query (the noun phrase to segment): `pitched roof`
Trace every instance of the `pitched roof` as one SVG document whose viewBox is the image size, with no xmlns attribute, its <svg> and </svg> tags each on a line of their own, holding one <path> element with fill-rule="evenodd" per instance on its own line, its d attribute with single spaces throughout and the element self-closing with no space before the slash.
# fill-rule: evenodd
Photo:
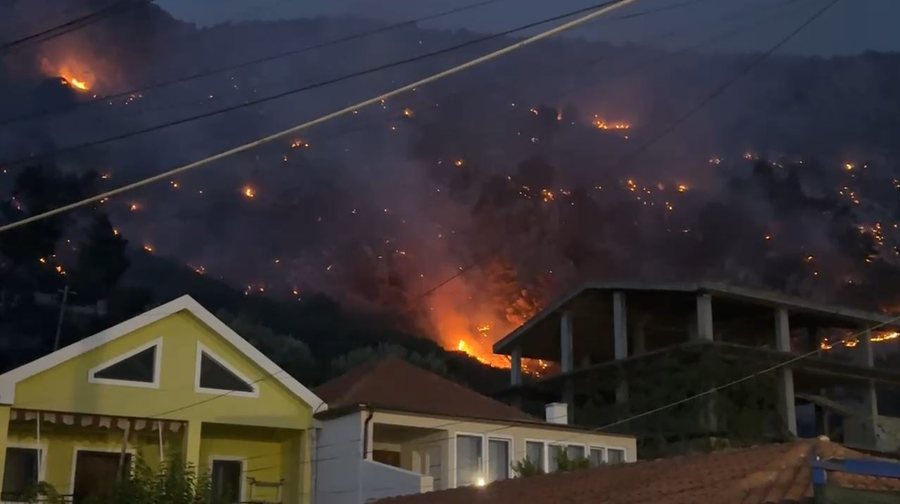
<svg viewBox="0 0 900 504">
<path fill-rule="evenodd" d="M 197 318 L 267 373 L 269 377 L 279 382 L 292 393 L 312 407 L 314 411 L 322 411 L 326 406 L 319 397 L 292 377 L 266 356 L 201 305 L 189 295 L 184 295 L 109 328 L 0 375 L 0 404 L 14 404 L 16 383 L 44 371 L 176 313 L 180 311 L 187 311 Z"/>
<path fill-rule="evenodd" d="M 330 410 L 357 406 L 363 404 L 370 406 L 415 413 L 489 420 L 535 422 L 540 420 L 519 410 L 395 357 L 387 357 L 352 369 L 346 373 L 316 388 L 315 393 L 327 402 Z"/>
<path fill-rule="evenodd" d="M 379 500 L 378 504 L 447 504 L 463 502 L 500 504 L 530 502 L 557 504 L 576 502 L 593 502 L 609 504 L 632 504 L 650 502 L 657 504 L 719 503 L 752 504 L 783 504 L 808 502 L 812 495 L 810 462 L 813 453 L 825 458 L 871 458 L 831 442 L 819 440 L 804 440 L 788 443 L 767 445 L 611 466 L 572 472 L 513 479 L 497 482 L 482 488 L 471 487 Z M 836 473 L 829 473 L 829 481 L 842 486 L 863 490 L 884 491 L 900 491 L 900 480 Z"/>
</svg>

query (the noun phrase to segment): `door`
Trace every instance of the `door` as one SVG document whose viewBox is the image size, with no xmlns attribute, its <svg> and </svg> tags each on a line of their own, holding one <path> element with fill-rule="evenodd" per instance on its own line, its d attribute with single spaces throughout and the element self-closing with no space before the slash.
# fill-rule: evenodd
<svg viewBox="0 0 900 504">
<path fill-rule="evenodd" d="M 73 495 L 74 504 L 82 504 L 89 501 L 100 501 L 111 492 L 120 474 L 119 469 L 121 454 L 109 452 L 77 451 Z M 131 461 L 131 455 L 126 453 L 122 465 L 123 476 L 130 469 Z"/>
<path fill-rule="evenodd" d="M 241 492 L 242 462 L 239 460 L 213 460 L 212 465 L 212 474 L 211 481 L 213 502 L 224 504 L 235 504 L 241 502 Z"/>
</svg>

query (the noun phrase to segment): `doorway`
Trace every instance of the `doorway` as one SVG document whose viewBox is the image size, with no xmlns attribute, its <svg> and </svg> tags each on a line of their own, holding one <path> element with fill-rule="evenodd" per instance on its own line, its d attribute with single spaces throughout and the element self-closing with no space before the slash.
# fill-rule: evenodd
<svg viewBox="0 0 900 504">
<path fill-rule="evenodd" d="M 241 500 L 242 490 L 241 486 L 242 480 L 243 465 L 241 460 L 220 460 L 214 459 L 212 463 L 211 486 L 213 502 L 228 504 L 238 504 Z"/>
<path fill-rule="evenodd" d="M 120 476 L 126 476 L 131 466 L 131 455 L 126 453 L 123 460 L 121 453 L 107 452 L 84 451 L 78 450 L 76 454 L 76 460 L 73 489 L 73 504 L 82 504 L 90 500 L 99 500 L 110 494 Z M 122 465 L 120 473 L 120 458 Z"/>
</svg>

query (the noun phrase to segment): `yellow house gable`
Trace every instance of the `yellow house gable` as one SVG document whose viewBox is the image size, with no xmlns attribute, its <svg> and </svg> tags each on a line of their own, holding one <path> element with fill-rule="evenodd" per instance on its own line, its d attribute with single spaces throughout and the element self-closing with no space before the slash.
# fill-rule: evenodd
<svg viewBox="0 0 900 504">
<path fill-rule="evenodd" d="M 304 429 L 310 426 L 313 413 L 325 409 L 323 402 L 187 295 L 0 376 L 0 403 L 20 409 L 79 413 L 139 418 L 187 420 L 236 425 Z M 138 369 L 138 379 L 128 375 Z"/>
</svg>

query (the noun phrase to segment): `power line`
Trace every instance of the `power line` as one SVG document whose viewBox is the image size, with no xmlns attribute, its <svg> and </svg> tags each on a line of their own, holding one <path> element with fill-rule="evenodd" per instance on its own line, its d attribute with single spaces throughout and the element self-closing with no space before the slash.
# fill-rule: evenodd
<svg viewBox="0 0 900 504">
<path fill-rule="evenodd" d="M 371 67 L 285 91 L 206 112 L 95 140 L 60 148 L 50 152 L 33 155 L 11 160 L 0 161 L 0 165 L 16 165 L 54 157 L 86 148 L 117 141 L 187 123 L 258 105 L 296 94 L 321 88 L 402 65 L 420 61 L 495 39 L 551 22 L 567 18 L 575 15 L 607 6 L 616 6 L 623 2 L 632 2 L 637 0 L 610 0 L 605 2 L 534 22 L 498 33 L 488 35 L 433 51 Z M 356 105 L 351 108 L 356 109 L 380 101 L 389 95 L 399 94 L 430 81 L 427 78 L 404 87 L 401 92 L 391 92 L 372 101 L 362 102 L 367 105 Z M 467 63 L 436 75 L 446 76 L 458 72 L 457 68 L 468 69 Z M 498 56 L 485 59 L 473 60 L 482 63 Z"/>
<path fill-rule="evenodd" d="M 153 0 L 120 0 L 103 8 L 36 33 L 0 45 L 0 56 L 4 55 L 25 44 L 39 44 L 66 34 L 83 28 L 117 13 L 143 4 L 152 3 Z"/>
<path fill-rule="evenodd" d="M 632 3 L 638 0 L 612 0 L 588 9 L 580 10 L 593 10 L 593 12 L 517 42 L 495 51 L 363 101 L 259 139 L 199 160 L 106 192 L 23 219 L 0 226 L 0 233 L 77 208 L 88 205 L 96 201 L 135 189 L 243 152 L 248 151 L 299 131 L 351 113 L 356 110 L 380 102 L 385 99 L 392 97 L 498 58 L 532 44 L 583 24 L 614 10 Z M 553 18 L 559 19 L 573 15 L 571 13 Z M 531 25 L 544 24 L 546 20 Z"/>
<path fill-rule="evenodd" d="M 364 38 L 398 29 L 407 26 L 411 26 L 421 22 L 437 19 L 505 0 L 482 0 L 477 2 L 464 5 L 439 12 L 361 32 L 332 39 L 309 45 L 296 49 L 271 54 L 229 65 L 216 67 L 211 69 L 185 75 L 176 78 L 152 83 L 122 91 L 95 97 L 60 108 L 29 113 L 0 121 L 0 127 L 22 121 L 71 112 L 97 103 L 132 95 L 226 72 L 277 60 L 324 48 L 330 46 Z"/>
</svg>

